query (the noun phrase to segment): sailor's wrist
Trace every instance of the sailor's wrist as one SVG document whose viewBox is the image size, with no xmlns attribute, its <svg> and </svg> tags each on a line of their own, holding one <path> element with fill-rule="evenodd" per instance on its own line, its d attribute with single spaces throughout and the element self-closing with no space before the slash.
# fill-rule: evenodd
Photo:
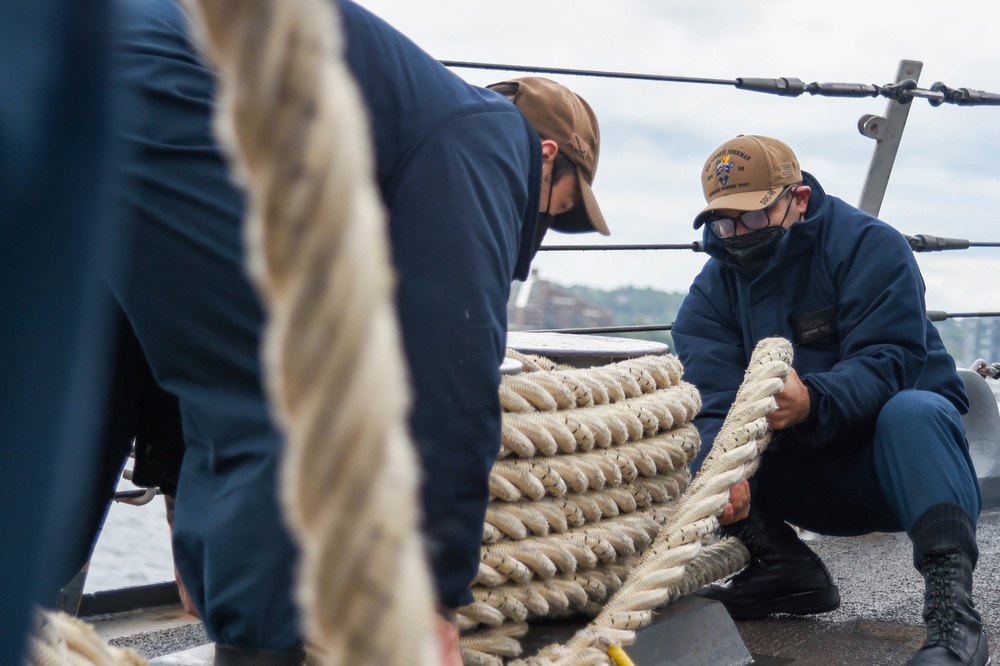
<svg viewBox="0 0 1000 666">
<path fill-rule="evenodd" d="M 436 604 L 436 613 L 451 624 L 456 624 L 457 620 L 457 613 L 455 609 L 441 604 Z"/>
</svg>

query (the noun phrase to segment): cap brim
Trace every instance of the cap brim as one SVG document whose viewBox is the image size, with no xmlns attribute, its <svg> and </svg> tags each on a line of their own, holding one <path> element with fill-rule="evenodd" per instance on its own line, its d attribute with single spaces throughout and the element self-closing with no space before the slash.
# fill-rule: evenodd
<svg viewBox="0 0 1000 666">
<path fill-rule="evenodd" d="M 583 178 L 578 177 L 578 182 L 581 198 L 581 204 L 568 212 L 554 216 L 550 228 L 563 233 L 586 233 L 596 231 L 602 235 L 609 236 L 610 232 L 592 189 L 589 183 Z"/>
<path fill-rule="evenodd" d="M 697 230 L 703 225 L 707 217 L 706 213 L 711 211 L 727 209 L 741 211 L 747 211 L 763 209 L 768 204 L 761 204 L 761 199 L 771 190 L 762 190 L 764 191 L 744 192 L 734 193 L 717 198 L 708 203 L 695 218 L 693 228 Z"/>
</svg>

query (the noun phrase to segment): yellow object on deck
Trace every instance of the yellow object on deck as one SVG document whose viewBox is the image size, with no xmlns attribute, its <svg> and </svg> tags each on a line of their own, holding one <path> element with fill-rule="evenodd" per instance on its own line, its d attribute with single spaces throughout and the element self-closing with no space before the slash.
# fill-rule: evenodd
<svg viewBox="0 0 1000 666">
<path fill-rule="evenodd" d="M 617 666 L 635 666 L 634 662 L 630 659 L 621 646 L 617 645 L 610 645 L 607 650 L 608 654 Z"/>
</svg>

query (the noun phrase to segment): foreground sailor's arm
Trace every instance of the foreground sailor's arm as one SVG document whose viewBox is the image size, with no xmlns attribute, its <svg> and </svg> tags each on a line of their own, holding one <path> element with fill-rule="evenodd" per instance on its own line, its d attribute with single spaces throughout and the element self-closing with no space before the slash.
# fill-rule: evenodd
<svg viewBox="0 0 1000 666">
<path fill-rule="evenodd" d="M 498 389 L 505 348 L 507 298 L 519 248 L 521 219 L 528 200 L 528 185 L 524 170 L 531 144 L 510 137 L 526 137 L 523 118 L 514 111 L 460 119 L 428 136 L 407 157 L 406 165 L 394 175 L 387 202 L 390 208 L 393 255 L 399 278 L 397 300 L 413 390 L 411 432 L 423 466 L 424 531 L 440 604 L 454 609 L 474 601 L 469 586 L 478 573 L 483 524 L 489 497 L 489 475 L 500 448 L 501 416 Z"/>
</svg>

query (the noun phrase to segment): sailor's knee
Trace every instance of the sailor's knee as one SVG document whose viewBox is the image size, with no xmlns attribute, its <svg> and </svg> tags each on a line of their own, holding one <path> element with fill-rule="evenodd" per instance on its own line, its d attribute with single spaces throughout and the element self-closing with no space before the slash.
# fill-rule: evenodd
<svg viewBox="0 0 1000 666">
<path fill-rule="evenodd" d="M 946 448 L 964 445 L 965 435 L 960 413 L 947 399 L 935 393 L 917 390 L 907 390 L 899 393 L 889 400 L 880 412 L 876 426 L 875 447 L 890 455 L 888 451 L 895 451 L 899 454 L 910 455 L 925 455 L 944 444 Z"/>
<path fill-rule="evenodd" d="M 929 391 L 915 390 L 911 389 L 902 391 L 893 396 L 883 407 L 878 416 L 877 428 L 890 427 L 894 428 L 907 427 L 923 427 L 931 423 L 944 421 L 953 422 L 961 418 L 954 406 L 944 397 Z"/>
</svg>

